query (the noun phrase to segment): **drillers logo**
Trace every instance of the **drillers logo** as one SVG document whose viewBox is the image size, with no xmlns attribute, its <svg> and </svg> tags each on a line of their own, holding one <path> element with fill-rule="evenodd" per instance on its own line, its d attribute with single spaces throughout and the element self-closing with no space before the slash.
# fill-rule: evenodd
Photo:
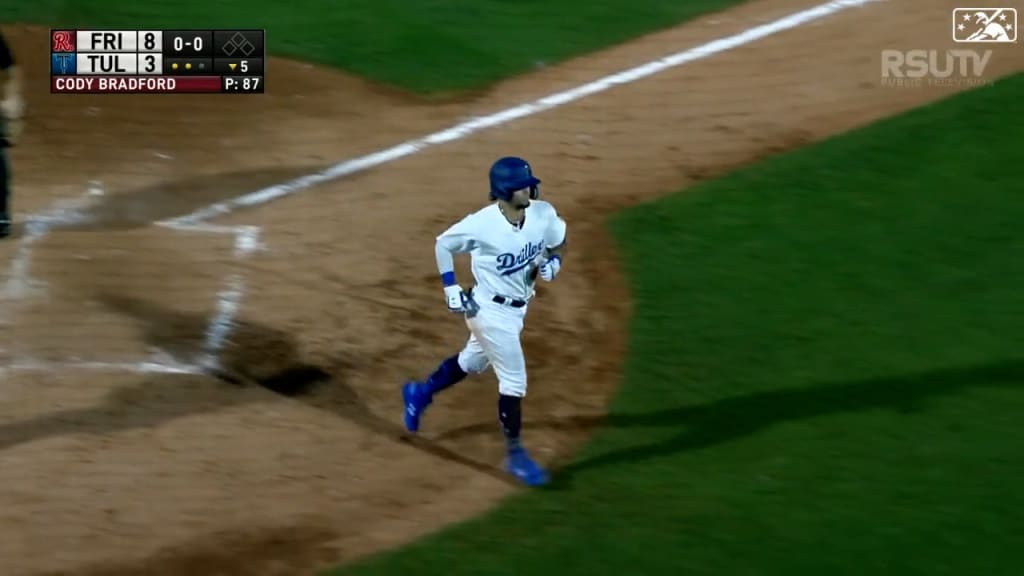
<svg viewBox="0 0 1024 576">
<path fill-rule="evenodd" d="M 1017 39 L 1017 12 L 1015 8 L 956 8 L 952 12 L 953 40 L 959 43 L 1015 43 Z"/>
<path fill-rule="evenodd" d="M 503 275 L 509 275 L 526 268 L 543 249 L 543 241 L 540 241 L 535 244 L 528 244 L 523 247 L 518 254 L 508 253 L 504 253 L 497 256 L 497 270 Z"/>
<path fill-rule="evenodd" d="M 51 74 L 60 75 L 72 75 L 76 73 L 76 60 L 74 54 L 64 53 L 51 53 Z"/>
</svg>

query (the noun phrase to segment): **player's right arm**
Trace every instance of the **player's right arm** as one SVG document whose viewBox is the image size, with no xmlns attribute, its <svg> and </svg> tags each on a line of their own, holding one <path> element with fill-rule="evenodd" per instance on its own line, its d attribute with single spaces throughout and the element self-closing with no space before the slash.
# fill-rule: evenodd
<svg viewBox="0 0 1024 576">
<path fill-rule="evenodd" d="M 463 307 L 463 292 L 456 280 L 454 270 L 454 254 L 470 252 L 478 246 L 475 234 L 473 215 L 469 215 L 464 218 L 446 230 L 436 238 L 435 247 L 435 256 L 437 266 L 445 292 L 448 308 L 453 311 L 461 311 Z"/>
</svg>

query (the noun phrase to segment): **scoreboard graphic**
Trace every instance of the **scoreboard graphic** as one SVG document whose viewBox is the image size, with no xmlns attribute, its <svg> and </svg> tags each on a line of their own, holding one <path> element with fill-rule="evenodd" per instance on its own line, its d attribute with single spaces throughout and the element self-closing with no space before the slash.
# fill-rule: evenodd
<svg viewBox="0 0 1024 576">
<path fill-rule="evenodd" d="M 254 29 L 220 30 L 84 30 L 50 29 L 51 58 L 50 62 L 51 94 L 87 94 L 118 93 L 122 94 L 193 93 L 264 94 L 265 31 Z"/>
</svg>

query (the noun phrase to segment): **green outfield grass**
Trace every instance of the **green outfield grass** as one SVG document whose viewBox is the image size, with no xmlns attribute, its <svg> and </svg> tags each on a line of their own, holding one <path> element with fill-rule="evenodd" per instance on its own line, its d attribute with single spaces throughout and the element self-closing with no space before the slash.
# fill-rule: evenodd
<svg viewBox="0 0 1024 576">
<path fill-rule="evenodd" d="M 151 3 L 120 0 L 0 0 L 0 18 L 4 22 L 33 22 L 51 26 L 125 28 L 267 28 L 268 52 L 336 66 L 358 75 L 420 93 L 480 88 L 504 78 L 532 70 L 538 63 L 550 63 L 612 45 L 738 2 L 742 0 L 689 0 L 677 3 L 658 0 L 413 0 L 297 0 L 289 2 L 250 0 L 162 0 Z"/>
<path fill-rule="evenodd" d="M 336 576 L 400 574 L 435 575 L 611 574 L 748 575 L 1019 575 L 1024 534 L 1024 251 L 1024 196 L 1017 159 L 1024 132 L 1024 75 L 763 163 L 627 212 L 613 220 L 636 302 L 623 386 L 612 404 L 609 425 L 558 476 L 553 488 L 518 495 L 494 512 L 398 551 L 337 572 Z"/>
</svg>

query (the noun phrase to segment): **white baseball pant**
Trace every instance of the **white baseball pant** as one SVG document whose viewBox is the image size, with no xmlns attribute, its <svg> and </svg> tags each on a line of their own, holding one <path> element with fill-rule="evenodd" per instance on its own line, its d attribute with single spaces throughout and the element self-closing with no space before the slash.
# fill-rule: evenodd
<svg viewBox="0 0 1024 576">
<path fill-rule="evenodd" d="M 525 358 L 520 339 L 527 307 L 515 308 L 502 304 L 495 303 L 481 295 L 477 301 L 481 310 L 472 318 L 467 318 L 466 322 L 471 335 L 458 357 L 459 366 L 467 373 L 482 373 L 489 367 L 493 367 L 499 383 L 499 394 L 508 396 L 525 397 L 527 388 L 527 380 Z"/>
</svg>

